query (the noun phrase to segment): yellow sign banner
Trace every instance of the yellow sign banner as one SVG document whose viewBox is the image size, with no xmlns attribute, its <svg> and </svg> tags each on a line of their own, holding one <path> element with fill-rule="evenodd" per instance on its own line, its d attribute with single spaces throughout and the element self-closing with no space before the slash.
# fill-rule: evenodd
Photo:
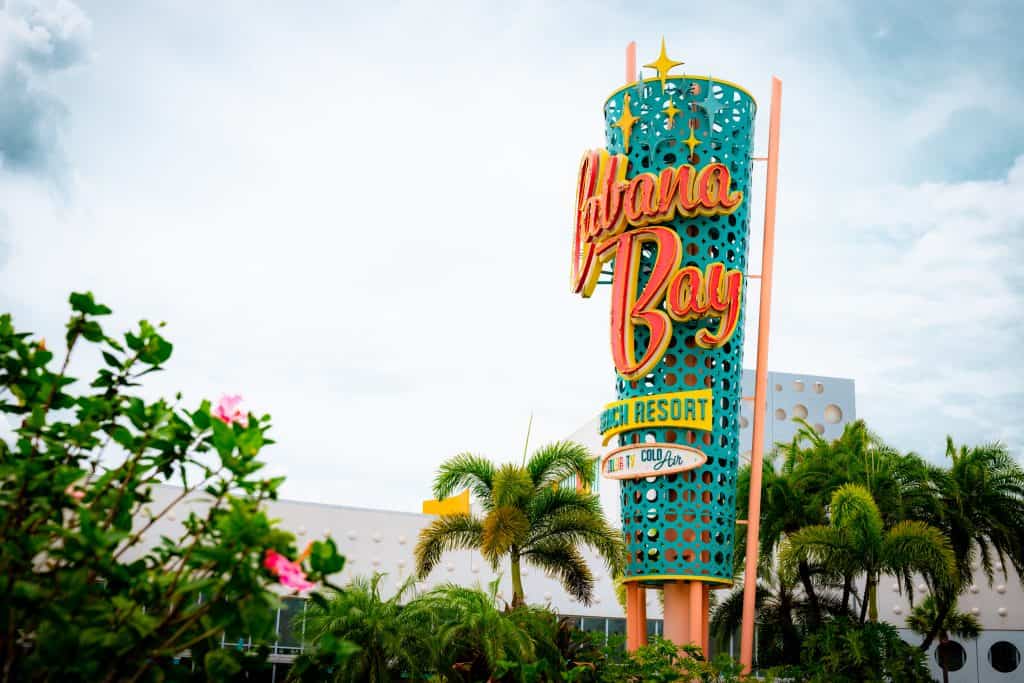
<svg viewBox="0 0 1024 683">
<path fill-rule="evenodd" d="M 600 431 L 604 444 L 608 444 L 612 437 L 626 431 L 643 429 L 664 428 L 678 428 L 711 431 L 713 427 L 713 394 L 711 389 L 696 390 L 631 398 L 607 404 L 602 412 L 600 422 Z"/>
</svg>

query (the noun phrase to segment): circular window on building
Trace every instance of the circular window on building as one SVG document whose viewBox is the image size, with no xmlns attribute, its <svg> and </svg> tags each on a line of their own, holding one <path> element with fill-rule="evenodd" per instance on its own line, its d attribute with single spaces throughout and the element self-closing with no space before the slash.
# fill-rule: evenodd
<svg viewBox="0 0 1024 683">
<path fill-rule="evenodd" d="M 935 659 L 940 668 L 944 666 L 947 671 L 952 672 L 959 671 L 964 665 L 966 661 L 966 652 L 962 646 L 956 641 L 948 641 L 939 645 L 935 652 Z"/>
<path fill-rule="evenodd" d="M 1002 673 L 1009 673 L 1017 670 L 1021 661 L 1021 653 L 1015 645 L 1006 641 L 999 641 L 992 645 L 989 650 L 988 655 L 989 661 L 993 669 Z"/>
</svg>

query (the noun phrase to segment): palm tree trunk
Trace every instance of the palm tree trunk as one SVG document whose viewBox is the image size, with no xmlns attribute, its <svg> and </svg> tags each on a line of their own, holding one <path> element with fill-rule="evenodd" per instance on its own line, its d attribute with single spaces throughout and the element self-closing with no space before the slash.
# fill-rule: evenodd
<svg viewBox="0 0 1024 683">
<path fill-rule="evenodd" d="M 943 683 L 949 683 L 949 679 L 947 665 L 945 658 L 945 651 L 940 651 L 940 655 L 938 658 L 942 672 L 943 676 Z M 940 646 L 945 643 L 949 639 L 940 639 Z"/>
<path fill-rule="evenodd" d="M 792 611 L 792 603 L 789 591 L 781 585 L 778 595 L 779 599 L 780 623 L 783 641 L 783 658 L 785 663 L 795 665 L 800 663 L 801 639 L 793 622 Z"/>
<path fill-rule="evenodd" d="M 864 590 L 859 619 L 860 624 L 864 624 L 866 620 L 868 607 L 870 601 L 869 599 L 872 589 L 872 580 L 870 577 L 866 577 Z"/>
<path fill-rule="evenodd" d="M 877 579 L 872 581 L 870 592 L 867 597 L 869 602 L 869 619 L 873 622 L 878 622 L 877 595 L 877 589 L 878 583 Z"/>
<path fill-rule="evenodd" d="M 935 621 L 931 629 L 926 635 L 923 641 L 919 647 L 923 652 L 927 652 L 935 638 L 938 636 L 941 626 L 945 621 L 952 607 L 953 601 L 936 595 L 936 600 L 937 604 Z"/>
<path fill-rule="evenodd" d="M 810 568 L 806 561 L 801 560 L 798 568 L 801 582 L 809 604 L 811 613 L 811 626 L 816 628 L 821 622 L 821 614 L 819 602 L 812 583 Z"/>
<path fill-rule="evenodd" d="M 852 576 L 848 575 L 844 575 L 844 580 L 842 598 L 841 604 L 844 615 L 849 610 L 849 602 L 852 590 Z"/>
<path fill-rule="evenodd" d="M 513 593 L 511 605 L 514 608 L 522 605 L 524 601 L 524 594 L 520 570 L 520 557 L 517 548 L 513 547 L 510 553 L 511 567 L 511 576 Z"/>
</svg>

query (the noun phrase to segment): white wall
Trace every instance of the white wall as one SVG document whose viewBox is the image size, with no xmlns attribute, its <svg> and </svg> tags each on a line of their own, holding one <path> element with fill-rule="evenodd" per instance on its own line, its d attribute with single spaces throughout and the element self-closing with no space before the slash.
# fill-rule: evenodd
<svg viewBox="0 0 1024 683">
<path fill-rule="evenodd" d="M 331 535 L 346 558 L 345 570 L 331 580 L 343 584 L 356 575 L 367 576 L 378 571 L 386 574 L 383 585 L 386 593 L 391 594 L 400 583 L 412 575 L 414 566 L 413 552 L 419 531 L 436 518 L 430 515 L 281 500 L 268 503 L 270 517 L 280 519 L 282 528 L 296 534 L 299 548 L 309 541 Z M 597 581 L 594 603 L 589 608 L 568 598 L 557 582 L 535 568 L 524 567 L 523 575 L 526 598 L 531 603 L 549 604 L 562 614 L 616 617 L 623 616 L 615 597 L 613 585 L 605 567 L 593 554 L 584 553 Z M 422 590 L 450 582 L 462 585 L 486 585 L 501 574 L 500 593 L 505 600 L 511 599 L 511 583 L 506 566 L 494 572 L 477 551 L 447 552 L 439 565 L 419 586 Z M 181 521 L 187 513 L 181 508 L 172 519 L 161 520 L 146 535 L 151 538 L 182 533 Z M 182 490 L 176 487 L 162 486 L 155 489 L 152 509 L 159 510 Z"/>
</svg>

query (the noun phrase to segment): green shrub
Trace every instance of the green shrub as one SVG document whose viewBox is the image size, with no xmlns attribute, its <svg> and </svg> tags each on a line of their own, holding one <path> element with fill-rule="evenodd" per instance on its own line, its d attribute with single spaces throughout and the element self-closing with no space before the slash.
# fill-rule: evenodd
<svg viewBox="0 0 1024 683">
<path fill-rule="evenodd" d="M 264 514 L 262 503 L 275 498 L 282 479 L 260 477 L 258 454 L 269 441 L 270 418 L 242 414 L 234 403 L 218 412 L 206 400 L 190 411 L 182 407 L 181 398 L 149 400 L 140 388 L 141 379 L 164 368 L 174 347 L 146 320 L 120 338 L 108 337 L 99 320 L 112 312 L 87 293 L 71 294 L 72 315 L 66 327 L 66 351 L 58 361 L 44 342 L 16 329 L 10 315 L 0 315 L 0 410 L 17 423 L 12 432 L 0 438 L 0 681 L 58 680 L 62 681 L 225 680 L 266 665 L 266 647 L 250 653 L 218 650 L 221 632 L 250 633 L 255 642 L 272 640 L 274 608 L 280 601 L 272 586 L 278 579 L 300 586 L 308 585 L 299 566 L 285 558 L 295 556 L 294 539 Z M 341 569 L 343 562 L 331 541 L 314 543 L 306 570 L 314 580 Z M 182 532 L 149 544 L 145 533 L 186 499 L 206 502 L 182 515 Z M 167 506 L 151 508 L 153 487 L 167 482 L 184 487 Z M 84 382 L 70 374 L 75 368 L 100 367 Z M 196 667 L 175 663 L 188 651 Z M 263 562 L 276 556 L 276 577 Z"/>
<path fill-rule="evenodd" d="M 803 643 L 800 665 L 779 669 L 777 673 L 786 678 L 813 683 L 877 683 L 897 681 L 901 683 L 930 683 L 932 679 L 925 664 L 923 653 L 917 648 L 903 641 L 894 627 L 886 623 L 867 622 L 862 625 L 845 617 L 827 621 L 820 630 L 808 636 Z"/>
<path fill-rule="evenodd" d="M 617 656 L 612 652 L 602 668 L 599 680 L 605 683 L 664 683 L 680 681 L 698 681 L 702 683 L 737 683 L 756 680 L 742 675 L 742 667 L 723 652 L 711 662 L 706 661 L 699 647 L 688 645 L 680 647 L 670 641 L 660 638 L 655 638 L 633 653 Z M 621 645 L 609 644 L 609 649 L 615 648 L 622 652 Z"/>
</svg>

